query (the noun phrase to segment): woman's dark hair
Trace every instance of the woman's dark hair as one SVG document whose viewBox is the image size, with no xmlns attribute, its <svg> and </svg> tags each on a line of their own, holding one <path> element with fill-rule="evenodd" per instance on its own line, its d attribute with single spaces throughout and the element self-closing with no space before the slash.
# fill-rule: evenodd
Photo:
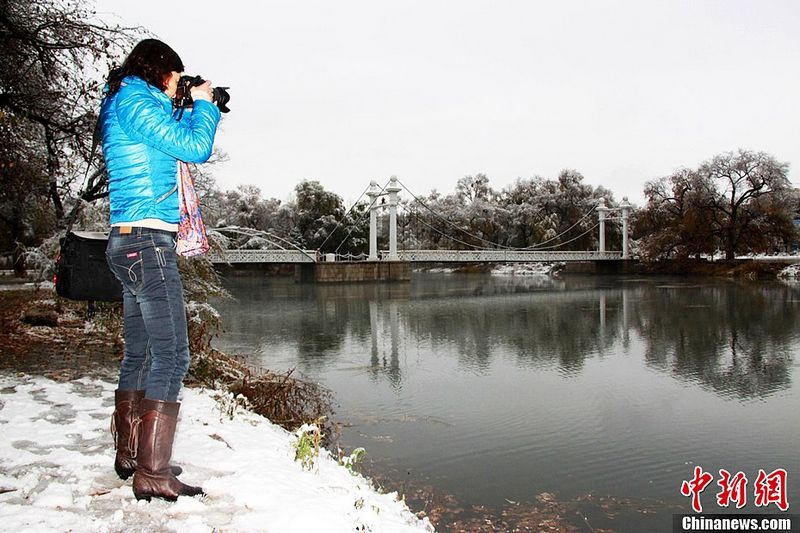
<svg viewBox="0 0 800 533">
<path fill-rule="evenodd" d="M 167 77 L 172 71 L 183 72 L 184 68 L 182 61 L 177 53 L 170 47 L 161 41 L 154 39 L 144 39 L 136 45 L 127 57 L 122 66 L 111 70 L 107 79 L 108 91 L 109 96 L 119 90 L 122 80 L 127 76 L 137 76 L 160 90 L 164 90 Z"/>
</svg>

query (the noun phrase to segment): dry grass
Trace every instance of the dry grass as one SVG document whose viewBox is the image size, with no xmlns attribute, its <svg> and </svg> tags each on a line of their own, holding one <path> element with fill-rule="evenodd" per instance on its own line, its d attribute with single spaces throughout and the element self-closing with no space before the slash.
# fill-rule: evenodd
<svg viewBox="0 0 800 533">
<path fill-rule="evenodd" d="M 251 410 L 267 418 L 272 422 L 292 431 L 306 423 L 311 423 L 323 417 L 327 421 L 332 420 L 333 408 L 332 392 L 315 383 L 292 376 L 293 372 L 277 373 L 262 369 L 258 370 L 250 368 L 244 361 L 210 348 L 204 351 L 193 353 L 192 360 L 186 382 L 186 386 L 202 386 L 229 391 L 236 395 L 241 394 L 249 400 Z M 334 426 L 328 421 L 322 428 L 327 439 L 334 435 Z"/>
</svg>

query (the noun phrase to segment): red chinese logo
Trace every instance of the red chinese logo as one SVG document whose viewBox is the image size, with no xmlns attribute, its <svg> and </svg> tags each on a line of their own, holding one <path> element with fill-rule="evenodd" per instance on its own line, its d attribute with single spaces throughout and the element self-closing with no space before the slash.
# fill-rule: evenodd
<svg viewBox="0 0 800 533">
<path fill-rule="evenodd" d="M 746 486 L 748 482 L 746 475 L 740 471 L 733 476 L 725 469 L 720 469 L 719 471 L 721 478 L 717 483 L 721 488 L 720 492 L 717 495 L 717 502 L 720 507 L 728 507 L 730 502 L 735 502 L 737 510 L 744 507 L 747 501 Z"/>
<path fill-rule="evenodd" d="M 771 504 L 775 504 L 781 511 L 787 511 L 789 507 L 787 495 L 787 473 L 785 469 L 779 468 L 768 474 L 762 469 L 758 469 L 758 476 L 754 483 L 755 507 L 766 507 Z M 733 475 L 725 469 L 719 469 L 720 479 L 716 482 L 720 489 L 716 496 L 716 503 L 721 507 L 727 507 L 733 502 L 738 510 L 746 506 L 747 500 L 747 489 L 748 479 L 746 475 L 740 471 Z M 692 497 L 692 507 L 695 512 L 702 513 L 702 506 L 700 500 L 700 495 L 713 480 L 712 474 L 703 471 L 702 467 L 695 465 L 693 479 L 682 482 L 680 491 L 683 496 Z"/>
<path fill-rule="evenodd" d="M 759 507 L 765 507 L 774 502 L 781 511 L 788 511 L 788 503 L 786 491 L 786 484 L 787 472 L 783 469 L 776 469 L 768 475 L 760 468 L 754 485 L 755 489 L 755 505 Z"/>
<path fill-rule="evenodd" d="M 702 512 L 702 506 L 700 502 L 700 493 L 704 491 L 708 484 L 710 484 L 713 479 L 712 475 L 706 472 L 705 473 L 699 465 L 694 468 L 694 478 L 690 481 L 683 481 L 681 488 L 681 494 L 688 497 L 688 496 L 692 495 L 692 507 L 696 513 Z"/>
</svg>

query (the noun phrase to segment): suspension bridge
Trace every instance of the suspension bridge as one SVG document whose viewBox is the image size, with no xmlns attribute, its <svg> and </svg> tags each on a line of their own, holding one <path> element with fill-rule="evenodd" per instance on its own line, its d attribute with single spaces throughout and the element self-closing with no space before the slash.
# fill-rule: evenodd
<svg viewBox="0 0 800 533">
<path fill-rule="evenodd" d="M 275 263 L 305 265 L 318 265 L 322 268 L 339 272 L 333 277 L 341 281 L 372 279 L 405 278 L 407 269 L 402 266 L 412 263 L 545 262 L 592 262 L 629 260 L 628 237 L 628 226 L 631 208 L 626 199 L 616 208 L 607 207 L 602 198 L 588 208 L 582 218 L 565 230 L 534 245 L 523 247 L 513 247 L 489 241 L 460 227 L 426 204 L 396 178 L 392 177 L 382 188 L 374 180 L 345 215 L 343 220 L 365 195 L 370 199 L 363 216 L 369 215 L 369 253 L 357 256 L 303 249 L 285 238 L 263 231 L 256 232 L 272 246 L 267 249 L 231 249 L 210 254 L 212 262 L 219 264 L 260 264 Z M 397 227 L 399 195 L 404 189 L 421 208 L 431 212 L 434 218 L 448 229 L 442 230 L 420 218 L 421 222 L 433 231 L 466 249 L 398 249 Z M 606 251 L 606 222 L 620 222 L 622 231 L 622 251 Z M 565 247 L 593 231 L 598 231 L 598 249 L 582 251 L 564 250 Z M 388 207 L 388 250 L 378 250 L 378 211 Z M 319 280 L 319 274 L 304 267 L 305 275 L 296 275 L 300 280 L 312 277 Z M 222 233 L 245 233 L 239 228 L 217 228 Z M 349 238 L 354 228 L 362 223 L 363 219 L 354 224 L 337 249 Z M 344 265 L 362 265 L 355 270 Z M 335 234 L 338 224 L 328 238 Z M 351 276 L 342 272 L 356 272 Z"/>
</svg>

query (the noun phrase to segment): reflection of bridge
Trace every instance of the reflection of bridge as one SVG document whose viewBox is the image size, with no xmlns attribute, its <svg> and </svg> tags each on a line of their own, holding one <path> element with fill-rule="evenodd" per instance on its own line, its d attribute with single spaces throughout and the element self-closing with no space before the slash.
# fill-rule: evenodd
<svg viewBox="0 0 800 533">
<path fill-rule="evenodd" d="M 483 287 L 487 290 L 479 295 L 455 294 L 452 286 L 442 288 L 442 292 L 424 298 L 423 318 L 412 318 L 409 304 L 419 299 L 417 295 L 404 294 L 405 301 L 398 298 L 382 298 L 377 295 L 369 300 L 369 320 L 371 336 L 370 367 L 374 375 L 384 374 L 394 387 L 401 387 L 404 371 L 400 362 L 400 353 L 407 351 L 402 345 L 410 330 L 418 332 L 419 325 L 414 320 L 433 324 L 442 323 L 433 318 L 439 316 L 453 316 L 454 310 L 478 306 L 491 312 L 495 320 L 508 314 L 515 297 L 522 297 L 532 309 L 539 309 L 545 314 L 573 313 L 580 308 L 581 326 L 571 332 L 580 332 L 581 342 L 589 343 L 592 349 L 575 352 L 565 350 L 567 357 L 559 356 L 560 364 L 565 371 L 575 373 L 583 367 L 584 361 L 593 351 L 604 356 L 619 336 L 626 347 L 630 341 L 631 289 L 599 289 L 593 288 L 565 290 L 565 284 L 557 288 L 550 284 L 545 290 L 524 291 L 525 286 L 517 279 L 512 281 L 510 287 Z M 530 312 L 521 324 L 532 325 L 525 320 L 536 321 L 537 329 L 527 327 L 519 328 L 530 335 L 524 349 L 517 348 L 520 357 L 554 357 L 553 345 L 541 345 L 548 342 L 558 343 L 563 334 L 561 321 L 534 319 L 539 313 Z M 489 358 L 492 351 L 497 348 L 498 335 L 475 335 L 470 330 L 474 326 L 465 321 L 456 328 L 461 334 L 453 341 L 457 343 L 469 339 L 459 349 L 465 356 L 476 358 Z M 515 347 L 513 339 L 505 338 L 508 347 Z M 483 342 L 490 337 L 494 342 Z M 389 343 L 388 350 L 385 341 L 388 337 Z M 501 318 L 496 324 L 505 322 Z"/>
<path fill-rule="evenodd" d="M 563 232 L 536 245 L 523 248 L 515 248 L 492 243 L 456 227 L 470 236 L 491 246 L 479 246 L 465 242 L 437 230 L 441 234 L 460 244 L 475 248 L 471 250 L 397 250 L 397 224 L 398 194 L 402 189 L 396 177 L 392 177 L 387 185 L 381 189 L 374 180 L 365 194 L 370 198 L 369 210 L 370 216 L 369 253 L 359 257 L 343 256 L 333 253 L 323 254 L 316 250 L 303 250 L 282 239 L 283 243 L 290 245 L 291 249 L 266 238 L 279 249 L 227 249 L 224 254 L 211 254 L 211 260 L 216 263 L 292 263 L 297 264 L 365 261 L 370 262 L 435 262 L 439 263 L 486 262 L 540 262 L 601 261 L 628 259 L 628 223 L 631 207 L 625 198 L 618 209 L 607 208 L 602 198 L 588 210 L 584 217 Z M 605 251 L 605 221 L 621 220 L 622 228 L 622 251 Z M 378 253 L 377 242 L 377 211 L 386 206 L 389 211 L 389 250 Z M 596 229 L 599 231 L 598 251 L 567 251 L 560 248 Z M 575 237 L 565 242 L 551 244 L 577 227 L 595 211 L 597 212 L 597 224 Z M 436 213 L 427 205 L 407 190 L 423 206 L 450 226 L 456 226 Z"/>
</svg>

